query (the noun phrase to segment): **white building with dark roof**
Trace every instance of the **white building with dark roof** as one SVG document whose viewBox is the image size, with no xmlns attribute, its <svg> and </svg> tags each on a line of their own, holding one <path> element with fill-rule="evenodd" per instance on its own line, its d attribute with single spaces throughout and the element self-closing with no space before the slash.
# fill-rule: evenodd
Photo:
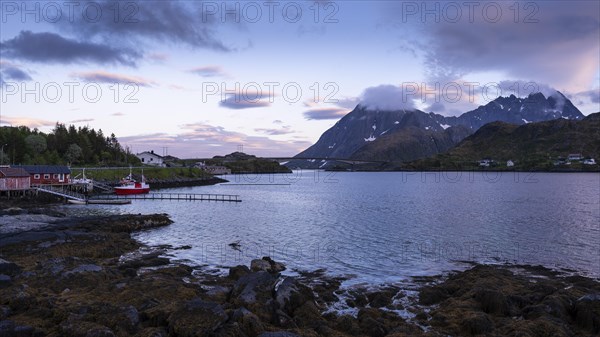
<svg viewBox="0 0 600 337">
<path fill-rule="evenodd" d="M 136 155 L 144 165 L 147 165 L 163 167 L 165 166 L 164 159 L 162 156 L 155 154 L 153 150 L 149 151 L 147 151 L 137 154 Z"/>
</svg>

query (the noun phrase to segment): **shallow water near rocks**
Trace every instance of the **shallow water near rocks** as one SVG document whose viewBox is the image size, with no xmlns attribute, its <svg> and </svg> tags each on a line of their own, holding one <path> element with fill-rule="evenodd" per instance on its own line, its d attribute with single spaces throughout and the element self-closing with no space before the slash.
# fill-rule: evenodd
<svg viewBox="0 0 600 337">
<path fill-rule="evenodd" d="M 170 251 L 168 255 L 193 265 L 217 269 L 242 264 L 248 265 L 252 259 L 268 256 L 285 264 L 292 270 L 315 270 L 323 267 L 329 275 L 343 275 L 351 278 L 346 284 L 379 284 L 401 282 L 413 276 L 436 275 L 469 267 L 464 261 L 542 265 L 551 268 L 569 268 L 582 275 L 600 277 L 600 174 L 459 172 L 435 173 L 381 173 L 297 171 L 287 175 L 247 175 L 227 176 L 228 184 L 161 190 L 156 192 L 238 194 L 243 201 L 239 203 L 173 201 L 133 201 L 132 205 L 116 206 L 99 205 L 79 206 L 65 206 L 72 214 L 107 213 L 168 213 L 174 222 L 171 226 L 135 233 L 134 238 L 150 245 L 192 246 L 188 249 Z M 228 244 L 239 241 L 239 249 L 234 249 Z"/>
</svg>

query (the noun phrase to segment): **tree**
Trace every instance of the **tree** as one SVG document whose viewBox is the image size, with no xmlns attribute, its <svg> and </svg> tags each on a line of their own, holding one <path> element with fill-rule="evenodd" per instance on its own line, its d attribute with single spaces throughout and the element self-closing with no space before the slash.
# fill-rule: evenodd
<svg viewBox="0 0 600 337">
<path fill-rule="evenodd" d="M 69 163 L 73 163 L 77 161 L 78 159 L 82 157 L 83 152 L 80 146 L 76 144 L 70 144 L 65 154 L 65 158 Z"/>
<path fill-rule="evenodd" d="M 34 155 L 40 154 L 44 152 L 47 148 L 47 144 L 45 136 L 32 134 L 25 138 L 25 143 L 27 144 L 28 148 L 32 150 Z"/>
</svg>

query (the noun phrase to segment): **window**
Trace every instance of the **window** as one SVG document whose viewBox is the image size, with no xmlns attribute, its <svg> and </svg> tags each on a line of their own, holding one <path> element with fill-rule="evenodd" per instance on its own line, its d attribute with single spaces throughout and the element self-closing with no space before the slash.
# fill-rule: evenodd
<svg viewBox="0 0 600 337">
<path fill-rule="evenodd" d="M 54 174 L 53 177 L 54 179 L 58 179 L 59 175 L 58 174 Z"/>
<path fill-rule="evenodd" d="M 50 174 L 44 174 L 44 179 L 50 179 Z"/>
<path fill-rule="evenodd" d="M 34 179 L 40 179 L 40 174 L 34 174 Z"/>
<path fill-rule="evenodd" d="M 141 160 L 143 162 L 145 162 L 145 158 L 143 156 Z"/>
</svg>

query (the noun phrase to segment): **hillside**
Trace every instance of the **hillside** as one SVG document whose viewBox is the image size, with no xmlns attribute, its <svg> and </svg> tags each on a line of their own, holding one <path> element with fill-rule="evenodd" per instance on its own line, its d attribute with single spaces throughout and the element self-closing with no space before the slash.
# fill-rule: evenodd
<svg viewBox="0 0 600 337">
<path fill-rule="evenodd" d="M 445 130 L 439 131 L 427 130 L 412 126 L 404 128 L 400 131 L 381 137 L 377 141 L 366 144 L 354 153 L 350 158 L 361 160 L 384 161 L 395 162 L 393 161 L 405 162 L 427 157 L 444 152 L 452 148 L 461 140 L 470 134 L 470 130 L 462 126 L 451 127 Z"/>
<path fill-rule="evenodd" d="M 206 162 L 207 165 L 221 165 L 230 169 L 232 173 L 290 173 L 291 171 L 288 167 L 281 165 L 275 161 L 261 158 L 241 152 L 234 152 L 224 156 L 215 156 Z"/>
<path fill-rule="evenodd" d="M 539 169 L 546 170 L 563 169 L 567 167 L 555 166 L 554 162 L 560 157 L 564 158 L 573 153 L 581 154 L 585 157 L 600 159 L 600 112 L 588 116 L 581 120 L 572 120 L 560 119 L 523 125 L 519 126 L 502 122 L 494 122 L 485 125 L 472 135 L 466 138 L 454 148 L 443 154 L 409 163 L 400 167 L 406 169 L 456 169 L 476 167 L 479 160 L 489 158 L 498 162 L 498 168 L 506 168 L 506 160 L 514 160 L 516 169 Z M 570 169 L 596 168 L 599 166 L 585 167 L 575 164 L 568 167 Z"/>
</svg>

